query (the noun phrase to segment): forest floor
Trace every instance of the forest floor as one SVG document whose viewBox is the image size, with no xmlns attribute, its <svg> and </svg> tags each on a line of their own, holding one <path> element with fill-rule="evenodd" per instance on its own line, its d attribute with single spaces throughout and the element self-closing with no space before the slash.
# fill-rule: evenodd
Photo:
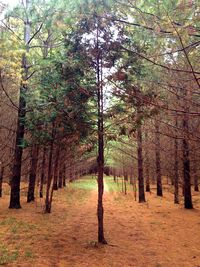
<svg viewBox="0 0 200 267">
<path fill-rule="evenodd" d="M 110 178 L 106 177 L 104 200 L 105 216 L 105 236 L 109 245 L 100 245 L 96 242 L 97 238 L 97 220 L 96 215 L 97 193 L 96 179 L 84 179 L 68 184 L 66 188 L 55 192 L 53 205 L 51 214 L 43 214 L 43 202 L 38 198 L 35 203 L 30 204 L 26 203 L 25 192 L 21 202 L 23 208 L 19 210 L 8 210 L 9 197 L 6 186 L 4 195 L 0 202 L 0 265 L 31 267 L 74 267 L 78 266 L 99 267 L 126 267 L 130 266 L 137 267 L 200 267 L 200 192 L 193 195 L 195 210 L 185 210 L 182 205 L 173 205 L 173 195 L 166 189 L 163 198 L 156 197 L 155 190 L 150 193 L 146 194 L 147 202 L 142 204 L 135 201 L 132 188 L 128 185 L 128 192 L 126 196 L 120 192 L 120 188 Z"/>
</svg>

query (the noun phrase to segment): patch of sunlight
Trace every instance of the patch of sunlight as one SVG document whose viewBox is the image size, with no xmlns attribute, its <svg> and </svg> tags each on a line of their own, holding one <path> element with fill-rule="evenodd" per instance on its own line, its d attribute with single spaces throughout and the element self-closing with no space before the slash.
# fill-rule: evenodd
<svg viewBox="0 0 200 267">
<path fill-rule="evenodd" d="M 75 189 L 81 189 L 90 191 L 98 189 L 97 188 L 97 184 L 96 179 L 91 177 L 92 178 L 88 178 L 88 175 L 87 178 L 82 178 L 78 180 L 77 180 L 70 184 L 70 188 L 71 187 Z"/>
</svg>

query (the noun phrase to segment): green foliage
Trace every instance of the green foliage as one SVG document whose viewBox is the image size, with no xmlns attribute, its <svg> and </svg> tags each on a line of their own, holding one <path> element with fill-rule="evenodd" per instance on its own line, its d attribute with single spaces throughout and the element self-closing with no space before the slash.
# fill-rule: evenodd
<svg viewBox="0 0 200 267">
<path fill-rule="evenodd" d="M 127 1 L 97 0 L 69 0 L 65 1 L 39 0 L 31 0 L 27 9 L 23 5 L 19 5 L 5 15 L 9 28 L 3 27 L 0 37 L 0 48 L 2 52 L 0 59 L 0 72 L 14 82 L 23 79 L 23 85 L 28 88 L 23 95 L 27 103 L 27 111 L 24 123 L 27 131 L 27 140 L 21 140 L 21 145 L 24 149 L 34 143 L 48 145 L 53 138 L 58 144 L 73 139 L 71 148 L 74 152 L 81 145 L 90 147 L 85 152 L 87 157 L 90 151 L 93 157 L 96 149 L 97 93 L 96 75 L 97 57 L 101 59 L 103 70 L 103 86 L 108 92 L 109 101 L 106 105 L 105 120 L 105 144 L 108 145 L 107 161 L 114 163 L 112 152 L 121 149 L 120 142 L 134 142 L 138 128 L 160 113 L 161 108 L 167 109 L 171 100 L 166 88 L 171 80 L 173 87 L 177 80 L 182 80 L 183 76 L 180 69 L 189 70 L 193 67 L 193 71 L 199 68 L 199 7 L 195 1 L 169 0 L 162 1 L 152 0 Z M 31 22 L 31 33 L 33 37 L 27 47 L 23 41 L 24 20 L 28 17 Z M 28 79 L 24 80 L 21 70 L 21 58 L 25 50 L 28 64 Z M 188 76 L 188 80 L 195 80 L 194 74 Z M 99 36 L 98 45 L 96 39 L 97 31 Z M 172 68 L 175 72 L 169 72 Z M 195 94 L 194 100 L 198 99 Z M 185 52 L 183 46 L 187 48 Z"/>
</svg>

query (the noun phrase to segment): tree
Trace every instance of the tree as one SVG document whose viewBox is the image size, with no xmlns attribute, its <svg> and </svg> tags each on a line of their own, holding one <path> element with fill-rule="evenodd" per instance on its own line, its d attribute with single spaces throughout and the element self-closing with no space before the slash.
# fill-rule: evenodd
<svg viewBox="0 0 200 267">
<path fill-rule="evenodd" d="M 18 113 L 17 124 L 16 137 L 15 146 L 14 159 L 12 173 L 11 184 L 11 188 L 10 203 L 9 208 L 14 209 L 12 208 L 16 209 L 21 208 L 20 201 L 20 188 L 21 172 L 22 156 L 23 150 L 24 128 L 25 130 L 24 124 L 26 113 L 26 104 L 25 95 L 28 88 L 26 82 L 28 78 L 28 63 L 26 54 L 29 52 L 29 43 L 31 39 L 30 33 L 31 29 L 31 24 L 29 18 L 30 17 L 26 17 L 24 21 L 24 42 L 26 49 L 26 51 L 27 52 L 23 54 L 22 60 L 22 64 L 23 72 L 22 79 L 20 87 L 19 100 Z M 29 0 L 26 0 L 24 7 L 25 7 L 26 11 L 27 12 L 28 12 L 29 6 Z"/>
</svg>

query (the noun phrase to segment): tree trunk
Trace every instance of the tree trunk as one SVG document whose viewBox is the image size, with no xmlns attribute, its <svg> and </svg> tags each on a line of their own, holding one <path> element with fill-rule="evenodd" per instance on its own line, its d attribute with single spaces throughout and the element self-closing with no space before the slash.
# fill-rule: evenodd
<svg viewBox="0 0 200 267">
<path fill-rule="evenodd" d="M 189 148 L 189 141 L 188 134 L 189 130 L 188 119 L 188 115 L 186 112 L 183 118 L 183 130 L 184 134 L 183 141 L 183 168 L 184 186 L 184 207 L 187 209 L 191 209 L 193 208 L 191 191 L 190 172 L 190 167 Z"/>
<path fill-rule="evenodd" d="M 63 184 L 63 169 L 61 168 L 59 172 L 59 179 L 58 184 L 58 188 L 62 188 Z"/>
<path fill-rule="evenodd" d="M 174 180 L 173 178 L 174 182 L 174 202 L 175 204 L 179 204 L 179 169 L 178 152 L 178 141 L 177 136 L 176 134 L 174 141 Z M 176 123 L 175 125 L 177 129 L 178 126 L 178 121 L 176 116 Z"/>
<path fill-rule="evenodd" d="M 56 177 L 54 176 L 53 180 L 53 184 L 52 187 L 49 188 L 51 188 L 49 200 L 48 205 L 48 213 L 52 212 L 51 211 L 53 196 L 54 190 L 54 186 L 53 186 L 55 183 L 55 181 Z"/>
<path fill-rule="evenodd" d="M 195 157 L 194 167 L 193 165 L 194 177 L 194 191 L 198 192 L 199 191 L 198 182 L 198 174 L 196 166 L 196 159 Z"/>
<path fill-rule="evenodd" d="M 63 174 L 63 187 L 66 187 L 66 165 L 64 165 Z"/>
<path fill-rule="evenodd" d="M 72 167 L 72 160 L 71 162 L 71 166 L 69 168 L 69 178 L 70 176 L 69 181 L 72 182 L 73 180 L 73 176 L 72 169 L 73 165 Z"/>
<path fill-rule="evenodd" d="M 51 199 L 49 198 L 50 194 L 50 190 L 52 177 L 52 162 L 53 154 L 54 138 L 54 125 L 53 123 L 52 132 L 52 138 L 50 146 L 49 157 L 48 167 L 47 184 L 46 192 L 45 207 L 45 213 L 50 213 L 51 211 L 51 201 L 50 201 Z"/>
<path fill-rule="evenodd" d="M 146 192 L 150 192 L 151 191 L 150 186 L 150 178 L 149 171 L 149 167 L 150 166 L 146 165 Z"/>
<path fill-rule="evenodd" d="M 58 190 L 58 183 L 59 167 L 59 162 L 60 152 L 60 148 L 58 144 L 56 151 L 56 155 L 54 169 L 54 175 L 53 184 L 53 188 L 54 190 Z"/>
<path fill-rule="evenodd" d="M 116 181 L 116 172 L 114 168 L 113 173 L 113 179 L 115 183 Z"/>
<path fill-rule="evenodd" d="M 150 178 L 149 163 L 149 154 L 147 142 L 148 140 L 148 135 L 146 131 L 145 133 L 146 149 L 146 154 L 145 156 L 146 160 L 145 164 L 146 162 L 145 166 L 146 166 L 145 170 L 146 168 L 146 192 L 150 192 Z"/>
<path fill-rule="evenodd" d="M 157 186 L 157 196 L 163 196 L 162 189 L 162 184 L 161 167 L 160 150 L 161 150 L 160 143 L 160 137 L 159 128 L 159 124 L 157 120 L 155 120 L 155 145 L 156 161 L 156 170 Z"/>
<path fill-rule="evenodd" d="M 130 185 L 133 185 L 133 167 L 131 165 L 130 174 Z"/>
<path fill-rule="evenodd" d="M 46 155 L 47 149 L 46 151 L 46 146 L 44 146 L 43 150 L 42 165 L 41 177 L 40 182 L 40 187 L 39 192 L 40 198 L 43 198 L 43 187 L 45 180 L 45 175 L 46 159 Z"/>
<path fill-rule="evenodd" d="M 127 195 L 127 188 L 126 181 L 128 181 L 124 179 L 124 194 Z"/>
<path fill-rule="evenodd" d="M 199 175 L 195 174 L 194 179 L 194 191 L 199 192 L 198 178 L 198 176 Z"/>
<path fill-rule="evenodd" d="M 134 179 L 134 185 L 133 183 L 134 195 L 135 201 L 137 201 L 137 182 L 135 177 Z"/>
<path fill-rule="evenodd" d="M 24 126 L 25 121 L 26 111 L 26 104 L 25 95 L 27 90 L 27 86 L 22 82 L 20 87 L 19 98 L 18 114 L 17 119 L 17 123 L 16 136 L 14 154 L 14 159 L 11 177 L 11 184 L 10 203 L 9 208 L 12 209 L 17 209 L 21 208 L 20 201 L 20 192 L 21 170 L 22 162 L 23 146 L 24 132 L 25 124 Z M 26 53 L 30 52 L 29 51 L 29 43 L 28 43 L 30 39 L 30 26 L 31 24 L 27 16 L 24 28 L 24 42 L 26 46 Z M 27 82 L 28 72 L 28 64 L 26 54 L 24 53 L 22 60 L 23 77 L 23 81 Z M 28 8 L 29 2 L 30 1 L 26 0 L 26 9 Z"/>
<path fill-rule="evenodd" d="M 2 190 L 3 180 L 4 172 L 4 168 L 2 165 L 0 175 L 0 197 L 2 197 Z"/>
<path fill-rule="evenodd" d="M 24 86 L 21 86 L 20 91 L 20 96 L 18 112 L 18 118 L 16 134 L 16 138 L 14 156 L 14 160 L 11 178 L 11 184 L 10 203 L 9 208 L 12 209 L 17 209 L 21 208 L 20 201 L 20 191 L 21 171 L 22 162 L 23 144 L 22 144 L 24 137 L 24 123 L 26 111 L 25 112 L 26 106 L 26 102 L 24 96 L 25 89 Z"/>
<path fill-rule="evenodd" d="M 35 196 L 34 194 L 35 190 L 35 186 L 37 171 L 37 164 L 38 160 L 39 146 L 37 145 L 33 145 L 31 153 L 31 165 L 29 177 L 29 184 L 28 189 L 27 202 L 31 202 L 35 200 Z"/>
<path fill-rule="evenodd" d="M 142 130 L 141 125 L 139 125 L 137 131 L 137 145 L 138 163 L 138 179 L 139 197 L 139 203 L 145 202 L 145 196 L 144 185 L 143 168 L 143 163 L 142 146 Z"/>
<path fill-rule="evenodd" d="M 121 182 L 121 188 L 123 194 L 124 192 L 124 179 L 122 177 Z"/>
<path fill-rule="evenodd" d="M 103 87 L 102 80 L 103 82 L 102 71 L 102 60 L 100 60 L 99 39 L 99 25 L 97 28 L 97 44 L 96 42 L 97 48 L 97 60 L 96 64 L 97 86 L 97 94 L 98 116 L 98 167 L 98 204 L 97 208 L 98 226 L 98 242 L 102 243 L 103 244 L 107 244 L 107 241 L 105 240 L 104 233 L 104 215 L 103 200 L 104 184 L 103 180 L 104 166 L 104 131 L 103 110 Z"/>
<path fill-rule="evenodd" d="M 127 181 L 128 181 L 128 175 L 126 171 L 124 171 L 124 180 Z"/>
</svg>

